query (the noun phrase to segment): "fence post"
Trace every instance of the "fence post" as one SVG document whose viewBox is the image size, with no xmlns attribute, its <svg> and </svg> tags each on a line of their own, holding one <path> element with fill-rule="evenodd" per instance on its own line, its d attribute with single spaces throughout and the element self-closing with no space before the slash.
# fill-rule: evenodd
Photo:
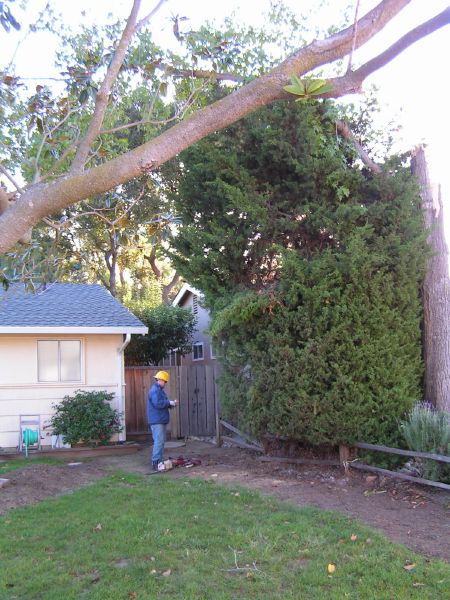
<svg viewBox="0 0 450 600">
<path fill-rule="evenodd" d="M 222 444 L 221 430 L 220 415 L 220 409 L 218 395 L 216 392 L 215 397 L 215 409 L 216 431 L 216 446 L 221 448 Z"/>
</svg>

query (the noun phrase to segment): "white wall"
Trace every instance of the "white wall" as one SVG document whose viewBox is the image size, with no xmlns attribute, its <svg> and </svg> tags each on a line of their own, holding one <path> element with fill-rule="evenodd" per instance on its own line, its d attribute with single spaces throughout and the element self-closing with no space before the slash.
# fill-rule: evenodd
<svg viewBox="0 0 450 600">
<path fill-rule="evenodd" d="M 51 445 L 51 429 L 43 429 L 53 412 L 52 404 L 59 402 L 65 395 L 71 395 L 76 389 L 89 390 L 105 390 L 116 395 L 112 407 L 118 409 L 117 402 L 120 380 L 119 364 L 117 351 L 123 341 L 122 335 L 38 335 L 19 335 L 0 335 L 0 447 L 7 448 L 17 447 L 19 440 L 20 415 L 39 415 L 43 445 Z M 47 339 L 81 339 L 82 355 L 82 365 L 81 382 L 71 383 L 39 383 L 37 373 L 37 341 Z"/>
</svg>

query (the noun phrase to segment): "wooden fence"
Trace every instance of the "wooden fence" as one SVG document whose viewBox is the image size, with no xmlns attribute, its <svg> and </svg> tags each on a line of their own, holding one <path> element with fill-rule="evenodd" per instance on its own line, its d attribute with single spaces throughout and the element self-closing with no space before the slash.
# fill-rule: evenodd
<svg viewBox="0 0 450 600">
<path fill-rule="evenodd" d="M 170 373 L 170 380 L 166 390 L 169 399 L 179 399 L 179 406 L 171 412 L 171 418 L 168 433 L 172 438 L 195 436 L 203 437 L 216 435 L 216 413 L 218 415 L 217 365 L 193 365 L 174 367 L 163 367 Z M 161 367 L 125 367 L 125 378 L 126 388 L 125 395 L 127 439 L 144 440 L 150 437 L 146 412 L 148 391 L 154 380 L 154 376 Z"/>
<path fill-rule="evenodd" d="M 351 448 L 341 445 L 339 449 L 340 455 L 340 460 L 346 469 L 350 467 L 380 474 L 395 478 L 435 487 L 446 490 L 450 490 L 450 485 L 447 484 L 409 475 L 405 473 L 396 471 L 395 472 L 382 468 L 364 464 L 356 459 L 350 460 L 351 454 Z M 441 455 L 433 453 L 405 450 L 362 442 L 352 444 L 354 448 L 362 449 L 385 453 L 411 457 L 417 457 L 446 463 L 450 463 L 450 456 Z"/>
<path fill-rule="evenodd" d="M 189 365 L 178 367 L 179 393 L 180 404 L 179 409 L 180 437 L 190 436 L 216 436 L 216 414 L 218 410 L 217 369 L 216 365 Z"/>
<path fill-rule="evenodd" d="M 147 422 L 147 395 L 150 388 L 154 381 L 154 375 L 161 369 L 158 367 L 125 367 L 125 411 L 127 439 L 136 439 L 144 440 L 151 436 Z M 177 393 L 178 391 L 176 367 L 164 367 L 164 370 L 169 371 L 170 379 L 166 391 L 169 398 L 173 399 L 178 397 Z M 171 437 L 178 437 L 179 422 L 178 415 L 178 408 L 171 412 L 171 420 L 168 431 Z"/>
</svg>

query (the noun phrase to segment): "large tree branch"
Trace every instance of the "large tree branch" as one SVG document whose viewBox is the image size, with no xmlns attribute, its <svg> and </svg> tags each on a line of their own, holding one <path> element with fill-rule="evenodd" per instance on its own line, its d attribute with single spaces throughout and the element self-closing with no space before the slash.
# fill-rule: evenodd
<svg viewBox="0 0 450 600">
<path fill-rule="evenodd" d="M 161 277 L 161 271 L 158 267 L 156 261 L 156 249 L 154 245 L 151 250 L 150 255 L 144 255 L 144 258 L 148 261 L 152 271 L 158 281 Z"/>
<path fill-rule="evenodd" d="M 130 43 L 132 38 L 139 29 L 149 21 L 151 18 L 167 0 L 160 0 L 154 10 L 138 23 L 137 19 L 141 4 L 141 0 L 134 0 L 132 9 L 121 38 L 100 88 L 96 96 L 94 112 L 86 134 L 79 144 L 76 154 L 71 167 L 71 172 L 76 173 L 82 171 L 88 158 L 91 146 L 101 127 L 106 109 L 107 108 L 112 87 L 116 80 L 120 69 L 122 66 Z"/>
<path fill-rule="evenodd" d="M 180 274 L 175 271 L 175 272 L 171 280 L 167 285 L 163 286 L 162 293 L 163 302 L 168 305 L 170 300 L 170 295 L 174 287 L 177 285 L 181 278 Z"/>
<path fill-rule="evenodd" d="M 279 99 L 293 97 L 282 90 L 293 72 L 301 76 L 318 67 L 343 57 L 354 47 L 358 47 L 379 32 L 410 0 L 384 0 L 358 21 L 356 41 L 353 26 L 343 30 L 322 41 L 314 41 L 308 46 L 299 50 L 266 75 L 252 81 L 226 97 L 198 111 L 152 140 L 119 157 L 82 173 L 74 173 L 50 183 L 33 186 L 0 218 L 0 252 L 4 252 L 14 244 L 26 230 L 45 216 L 68 206 L 72 203 L 104 192 L 148 172 L 169 160 L 194 143 L 211 133 L 226 127 L 261 107 Z M 360 91 L 364 78 L 379 67 L 379 61 L 374 59 L 353 73 L 348 73 L 341 77 L 330 79 L 334 91 L 323 96 L 336 97 Z M 405 48 L 424 35 L 423 29 L 430 26 L 428 22 L 403 38 L 401 44 L 390 48 L 387 56 L 382 53 L 383 61 L 390 60 Z M 439 20 L 432 26 L 432 31 L 450 21 L 450 15 L 446 11 L 431 21 Z"/>
<path fill-rule="evenodd" d="M 336 127 L 340 134 L 346 139 L 350 141 L 354 144 L 356 150 L 363 163 L 373 172 L 379 175 L 382 171 L 382 167 L 373 161 L 356 138 L 348 124 L 342 121 L 336 121 Z"/>
<path fill-rule="evenodd" d="M 386 50 L 376 57 L 365 64 L 356 71 L 363 80 L 370 74 L 381 68 L 390 62 L 402 52 L 414 43 L 446 25 L 450 23 L 450 5 L 446 9 L 431 19 L 423 23 L 412 30 L 402 37 Z"/>
</svg>

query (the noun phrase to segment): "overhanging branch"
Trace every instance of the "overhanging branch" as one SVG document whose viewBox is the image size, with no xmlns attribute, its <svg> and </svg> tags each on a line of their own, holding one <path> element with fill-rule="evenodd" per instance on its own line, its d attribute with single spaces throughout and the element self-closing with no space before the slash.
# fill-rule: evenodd
<svg viewBox="0 0 450 600">
<path fill-rule="evenodd" d="M 353 25 L 321 41 L 316 41 L 296 52 L 271 72 L 243 86 L 229 95 L 198 111 L 152 140 L 117 158 L 85 172 L 75 172 L 50 183 L 31 186 L 11 208 L 0 217 L 0 252 L 6 251 L 33 225 L 46 216 L 68 206 L 72 203 L 97 195 L 153 170 L 202 138 L 231 124 L 275 100 L 293 98 L 282 90 L 293 73 L 302 76 L 322 65 L 343 57 L 351 50 L 354 39 L 354 29 Z M 322 97 L 337 97 L 359 91 L 366 76 L 393 58 L 408 45 L 449 22 L 448 10 L 412 31 L 387 51 L 354 72 L 328 81 L 334 85 L 334 91 Z M 358 21 L 355 48 L 359 46 L 379 32 L 410 0 L 384 0 Z"/>
</svg>

